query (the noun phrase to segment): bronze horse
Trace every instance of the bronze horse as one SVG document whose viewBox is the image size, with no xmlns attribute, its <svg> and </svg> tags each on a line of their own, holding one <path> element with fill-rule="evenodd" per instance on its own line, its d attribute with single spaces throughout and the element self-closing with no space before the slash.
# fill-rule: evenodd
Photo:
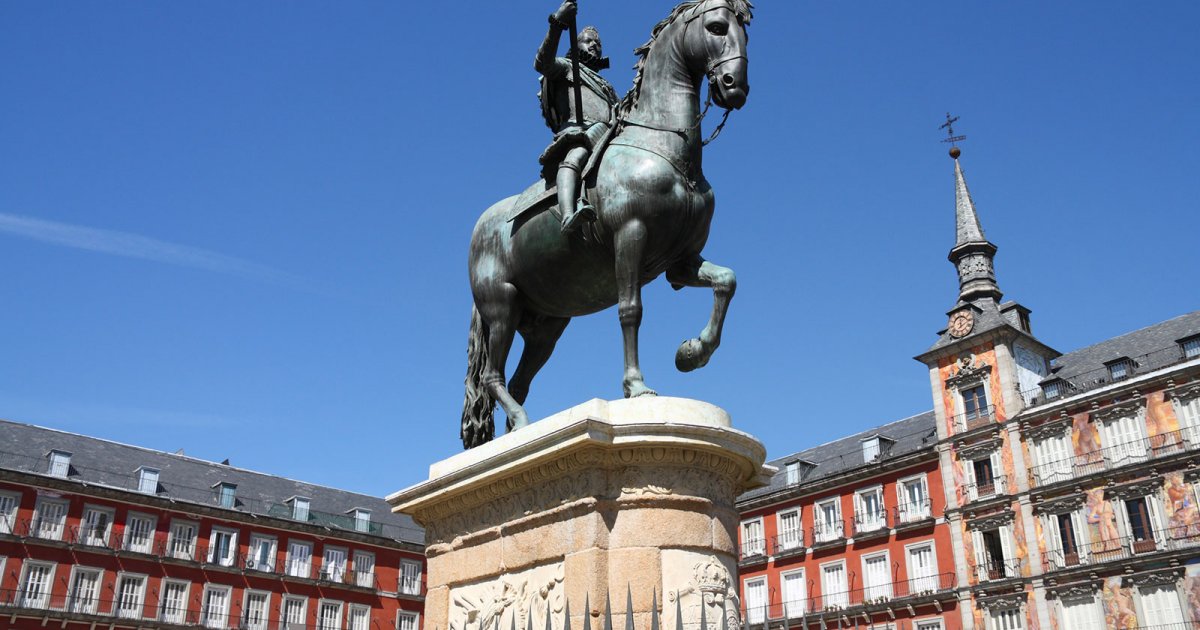
<svg viewBox="0 0 1200 630">
<path fill-rule="evenodd" d="M 617 303 L 624 344 L 623 390 L 626 397 L 656 394 L 645 383 L 638 359 L 638 331 L 642 317 L 641 287 L 665 272 L 671 286 L 712 287 L 715 308 L 699 336 L 683 342 L 676 354 L 676 366 L 683 372 L 704 366 L 719 344 L 726 312 L 736 286 L 734 272 L 701 257 L 714 211 L 714 195 L 702 172 L 700 86 L 707 77 L 710 100 L 727 111 L 743 107 L 748 95 L 746 44 L 752 5 L 746 0 L 698 0 L 681 3 L 653 29 L 650 41 L 636 51 L 640 56 L 634 85 L 619 107 L 617 129 L 588 187 L 599 218 L 575 235 L 561 235 L 558 220 L 550 212 L 530 213 L 510 222 L 518 196 L 507 198 L 486 209 L 473 230 L 470 247 L 470 279 L 474 302 L 468 348 L 469 361 L 461 433 L 465 449 L 482 444 L 494 436 L 493 409 L 497 401 L 505 411 L 510 432 L 530 423 L 522 406 L 534 376 L 547 361 L 571 317 L 594 313 Z M 515 332 L 520 332 L 525 345 L 518 365 L 506 388 L 504 370 Z"/>
</svg>

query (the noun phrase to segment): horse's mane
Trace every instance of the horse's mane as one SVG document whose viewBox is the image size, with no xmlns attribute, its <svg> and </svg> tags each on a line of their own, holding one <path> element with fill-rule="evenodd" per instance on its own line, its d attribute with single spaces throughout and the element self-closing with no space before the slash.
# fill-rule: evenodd
<svg viewBox="0 0 1200 630">
<path fill-rule="evenodd" d="M 668 16 L 653 27 L 649 41 L 634 50 L 639 59 L 634 67 L 636 71 L 632 87 L 623 98 L 620 104 L 620 113 L 628 113 L 635 106 L 638 100 L 642 83 L 644 66 L 651 47 L 660 33 L 683 13 L 708 0 L 687 0 L 674 7 Z M 726 0 L 742 27 L 747 26 L 751 23 L 753 6 L 750 0 Z"/>
</svg>

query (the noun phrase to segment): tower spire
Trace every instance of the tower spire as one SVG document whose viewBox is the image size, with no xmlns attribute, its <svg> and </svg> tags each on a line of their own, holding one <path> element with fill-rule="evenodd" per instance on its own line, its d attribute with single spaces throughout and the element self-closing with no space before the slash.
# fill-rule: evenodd
<svg viewBox="0 0 1200 630">
<path fill-rule="evenodd" d="M 967 303 L 990 299 L 999 304 L 1002 294 L 995 279 L 993 259 L 998 247 L 986 239 L 959 161 L 961 151 L 956 145 L 957 141 L 963 140 L 966 136 L 955 136 L 952 125 L 958 119 L 947 114 L 947 122 L 941 127 L 947 130 L 949 137 L 943 141 L 953 143 L 948 155 L 954 160 L 956 232 L 956 242 L 948 257 L 957 269 L 960 283 L 959 302 Z"/>
</svg>

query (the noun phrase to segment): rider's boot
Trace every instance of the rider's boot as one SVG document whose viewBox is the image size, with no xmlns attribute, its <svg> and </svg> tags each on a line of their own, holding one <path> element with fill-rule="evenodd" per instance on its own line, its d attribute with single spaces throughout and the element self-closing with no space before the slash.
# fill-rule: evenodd
<svg viewBox="0 0 1200 630">
<path fill-rule="evenodd" d="M 563 161 L 558 170 L 556 179 L 558 202 L 562 217 L 561 230 L 562 234 L 569 234 L 577 230 L 582 223 L 596 220 L 596 213 L 592 206 L 578 196 L 578 192 L 580 176 L 579 168 L 571 158 Z"/>
</svg>

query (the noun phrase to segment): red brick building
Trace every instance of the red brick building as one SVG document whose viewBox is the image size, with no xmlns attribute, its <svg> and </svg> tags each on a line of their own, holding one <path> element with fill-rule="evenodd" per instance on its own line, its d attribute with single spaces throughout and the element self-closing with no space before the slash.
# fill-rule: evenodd
<svg viewBox="0 0 1200 630">
<path fill-rule="evenodd" d="M 360 630 L 419 630 L 423 601 L 423 531 L 406 516 L 393 514 L 382 499 L 310 484 L 176 454 L 171 454 L 29 425 L 0 421 L 0 628 L 168 628 L 187 626 L 265 630 L 305 628 Z"/>
</svg>

